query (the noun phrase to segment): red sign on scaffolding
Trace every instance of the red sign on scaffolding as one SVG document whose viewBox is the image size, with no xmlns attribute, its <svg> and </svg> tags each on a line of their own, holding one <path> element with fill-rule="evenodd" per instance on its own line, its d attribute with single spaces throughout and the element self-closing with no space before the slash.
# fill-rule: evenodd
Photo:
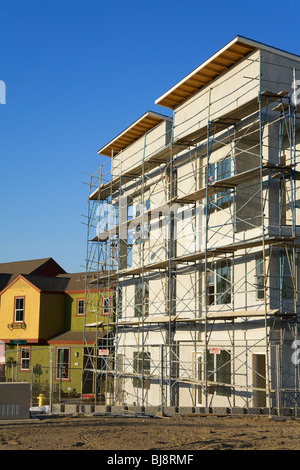
<svg viewBox="0 0 300 470">
<path fill-rule="evenodd" d="M 210 348 L 209 351 L 211 354 L 219 354 L 221 353 L 221 349 L 219 348 Z"/>
<path fill-rule="evenodd" d="M 98 355 L 101 356 L 109 356 L 110 353 L 108 349 L 99 349 L 98 351 Z"/>
</svg>

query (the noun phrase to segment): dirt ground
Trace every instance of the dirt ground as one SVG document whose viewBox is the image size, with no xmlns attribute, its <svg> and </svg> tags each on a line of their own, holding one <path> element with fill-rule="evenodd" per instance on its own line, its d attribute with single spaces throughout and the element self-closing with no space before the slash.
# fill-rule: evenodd
<svg viewBox="0 0 300 470">
<path fill-rule="evenodd" d="M 172 451 L 227 450 L 300 450 L 300 420 L 288 418 L 250 417 L 185 416 L 163 417 L 83 416 L 67 416 L 65 417 L 45 417 L 41 419 L 32 419 L 21 422 L 12 421 L 8 422 L 0 421 L 0 450 L 92 450 L 121 451 L 128 450 Z"/>
</svg>

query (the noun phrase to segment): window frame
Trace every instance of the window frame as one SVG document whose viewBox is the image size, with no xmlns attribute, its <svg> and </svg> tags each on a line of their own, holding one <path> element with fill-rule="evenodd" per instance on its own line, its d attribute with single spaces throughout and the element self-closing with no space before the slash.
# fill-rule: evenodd
<svg viewBox="0 0 300 470">
<path fill-rule="evenodd" d="M 135 219 L 144 215 L 146 219 L 142 222 L 137 224 L 135 228 L 135 232 L 133 236 L 134 240 L 134 243 L 138 245 L 143 243 L 148 240 L 149 240 L 150 236 L 151 228 L 151 224 L 149 218 L 148 212 L 150 208 L 151 201 L 149 197 L 144 203 L 140 202 L 134 203 Z"/>
<path fill-rule="evenodd" d="M 143 379 L 146 375 L 150 375 L 151 369 L 151 353 L 147 351 L 133 351 L 133 372 L 142 376 L 143 377 L 133 377 L 133 387 L 138 388 L 142 388 L 143 384 Z M 144 388 L 150 388 L 150 381 L 146 379 L 144 382 Z M 142 369 L 144 365 L 144 370 Z"/>
<path fill-rule="evenodd" d="M 293 267 L 292 255 L 291 250 L 286 250 L 288 251 L 283 253 L 280 259 L 281 265 L 280 269 L 282 273 L 282 299 L 285 300 L 290 301 L 294 299 L 294 281 L 297 287 L 297 279 L 296 281 L 297 269 L 295 274 L 292 273 Z M 296 295 L 298 299 L 298 291 Z M 293 281 L 293 277 L 296 279 Z"/>
<path fill-rule="evenodd" d="M 217 162 L 216 169 L 216 179 L 217 181 L 221 181 L 231 176 L 231 160 L 230 156 L 228 156 L 223 159 Z M 228 207 L 232 202 L 232 193 L 231 191 L 227 189 L 228 190 L 217 193 L 216 204 L 219 209 L 224 209 Z"/>
<path fill-rule="evenodd" d="M 119 283 L 117 287 L 114 291 L 112 297 L 112 309 L 114 317 L 118 318 L 122 318 L 123 302 L 123 294 L 122 287 Z"/>
<path fill-rule="evenodd" d="M 232 175 L 231 160 L 231 156 L 229 155 L 222 159 L 212 163 L 208 163 L 208 176 L 206 167 L 206 177 L 208 180 L 208 184 L 212 183 L 212 184 L 222 180 L 228 178 Z M 212 195 L 208 196 L 208 208 L 209 212 L 213 212 L 226 209 L 232 204 L 233 199 L 231 189 L 226 190 L 217 192 Z"/>
<path fill-rule="evenodd" d="M 214 268 L 213 270 L 209 270 L 207 273 L 207 282 L 206 286 L 207 294 L 207 306 L 214 305 L 215 303 L 215 288 L 216 290 L 215 283 L 215 275 Z"/>
<path fill-rule="evenodd" d="M 232 384 L 231 377 L 231 352 L 225 349 L 220 349 L 220 353 L 218 354 L 211 353 L 209 349 L 207 351 L 207 381 L 226 383 L 224 384 L 230 385 Z M 226 386 L 220 385 L 213 385 L 208 387 L 208 394 L 216 394 L 216 396 L 221 396 L 230 397 L 232 394 L 231 388 Z M 227 355 L 227 358 L 224 358 L 224 355 Z"/>
<path fill-rule="evenodd" d="M 56 349 L 56 354 L 55 375 L 55 380 L 58 381 L 69 381 L 70 379 L 70 347 L 58 346 Z M 63 361 L 61 367 L 67 367 L 67 373 L 65 373 L 61 376 L 59 376 L 60 364 L 59 359 L 60 361 L 60 351 L 64 351 L 63 354 L 67 351 L 68 358 L 67 362 Z"/>
<path fill-rule="evenodd" d="M 216 287 L 216 305 L 228 305 L 232 303 L 232 288 L 231 284 L 232 276 L 231 262 L 227 260 L 222 261 L 216 261 L 215 283 Z M 224 280 L 226 284 L 225 289 L 219 291 L 219 287 Z M 223 272 L 223 268 L 229 271 L 229 277 L 227 278 Z M 224 302 L 224 296 L 229 296 L 229 300 Z M 222 271 L 219 274 L 218 271 Z"/>
<path fill-rule="evenodd" d="M 265 296 L 264 279 L 263 258 L 263 254 L 258 252 L 255 256 L 255 279 L 256 299 L 259 300 L 264 300 Z"/>
<path fill-rule="evenodd" d="M 27 346 L 21 346 L 20 349 L 20 366 L 19 370 L 23 372 L 27 372 L 30 371 L 31 355 L 31 348 Z M 28 367 L 23 367 L 23 363 L 24 361 L 28 361 Z M 26 350 L 28 354 L 28 357 L 23 357 L 23 353 Z"/>
<path fill-rule="evenodd" d="M 14 299 L 14 312 L 13 323 L 18 323 L 16 324 L 24 323 L 25 313 L 25 296 L 15 296 Z M 17 308 L 17 302 L 18 300 L 22 300 L 23 301 L 23 305 L 22 308 Z M 22 311 L 22 319 L 17 319 L 17 310 L 18 312 Z"/>
<path fill-rule="evenodd" d="M 105 316 L 109 316 L 110 312 L 110 298 L 108 297 L 103 297 L 102 311 L 102 315 Z"/>
<path fill-rule="evenodd" d="M 149 314 L 149 281 L 147 278 L 146 280 L 137 282 L 135 285 L 134 302 L 134 316 L 135 318 L 139 318 L 143 317 L 143 311 L 146 318 Z"/>
<path fill-rule="evenodd" d="M 76 307 L 76 316 L 84 316 L 85 312 L 85 298 L 77 298 Z M 80 306 L 81 301 L 83 303 L 83 307 L 81 309 Z M 82 310 L 82 313 L 79 311 Z"/>
<path fill-rule="evenodd" d="M 213 265 L 206 274 L 206 299 L 208 307 L 212 305 L 230 305 L 232 302 L 233 290 L 232 285 L 232 266 L 230 260 L 224 259 L 226 260 L 220 260 L 213 262 Z M 225 278 L 222 272 L 223 269 L 227 269 L 229 272 L 229 277 Z M 220 290 L 221 283 L 225 283 L 225 289 Z M 224 296 L 228 296 L 228 301 L 224 302 Z"/>
</svg>

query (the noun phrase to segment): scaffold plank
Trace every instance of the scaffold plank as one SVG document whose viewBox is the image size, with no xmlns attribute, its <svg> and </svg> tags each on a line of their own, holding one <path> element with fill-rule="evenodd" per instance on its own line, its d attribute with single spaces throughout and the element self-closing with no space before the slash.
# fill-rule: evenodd
<svg viewBox="0 0 300 470">
<path fill-rule="evenodd" d="M 203 260 L 206 258 L 215 257 L 219 255 L 235 253 L 236 251 L 254 248 L 257 247 L 264 245 L 262 244 L 269 245 L 284 246 L 295 242 L 295 237 L 275 237 L 265 239 L 261 238 L 256 240 L 252 240 L 221 246 L 211 248 L 205 251 L 196 252 L 188 255 L 183 255 L 183 256 L 165 260 L 155 263 L 146 265 L 141 267 L 131 268 L 113 272 L 115 273 L 103 273 L 96 279 L 90 282 L 92 284 L 107 279 L 116 279 L 162 269 L 170 268 L 175 268 L 177 265 L 189 262 L 194 262 Z"/>
<path fill-rule="evenodd" d="M 147 317 L 143 320 L 128 320 L 109 322 L 109 327 L 113 327 L 138 326 L 149 326 L 149 324 L 168 324 L 169 322 L 184 323 L 202 323 L 206 321 L 213 320 L 232 320 L 240 318 L 251 317 L 257 317 L 274 316 L 279 314 L 279 309 L 272 309 L 267 311 L 261 310 L 254 310 L 232 311 L 223 311 L 211 313 L 205 316 L 194 318 L 180 318 L 178 314 L 170 317 L 166 315 L 159 318 L 155 316 L 151 316 Z M 86 327 L 93 328 L 102 327 L 107 325 L 102 322 L 95 322 L 86 324 Z"/>
</svg>

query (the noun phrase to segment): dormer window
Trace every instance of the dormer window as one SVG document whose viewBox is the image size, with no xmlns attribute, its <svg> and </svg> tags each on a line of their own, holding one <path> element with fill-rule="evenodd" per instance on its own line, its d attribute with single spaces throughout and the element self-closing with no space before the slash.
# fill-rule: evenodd
<svg viewBox="0 0 300 470">
<path fill-rule="evenodd" d="M 24 310 L 25 298 L 23 297 L 17 297 L 15 298 L 14 313 L 14 321 L 15 323 L 19 323 L 24 322 Z"/>
</svg>

